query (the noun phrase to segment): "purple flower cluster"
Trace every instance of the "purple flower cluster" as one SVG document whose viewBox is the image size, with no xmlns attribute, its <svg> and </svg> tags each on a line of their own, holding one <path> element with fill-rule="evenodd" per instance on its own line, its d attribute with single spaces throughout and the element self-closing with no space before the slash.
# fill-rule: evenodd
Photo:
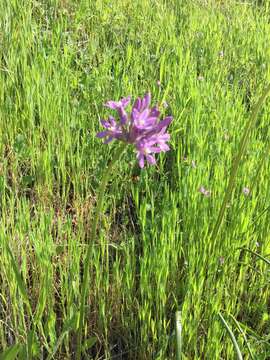
<svg viewBox="0 0 270 360">
<path fill-rule="evenodd" d="M 136 149 L 138 162 L 140 167 L 143 168 L 145 163 L 145 158 L 148 163 L 152 165 L 156 163 L 154 155 L 156 153 L 165 152 L 170 149 L 166 142 L 170 140 L 170 136 L 166 131 L 173 118 L 170 116 L 166 117 L 162 120 L 159 119 L 160 113 L 157 107 L 158 106 L 150 107 L 151 97 L 151 93 L 146 93 L 143 98 L 138 97 L 135 102 L 130 112 L 127 112 L 126 109 L 130 102 L 131 98 L 130 96 L 122 99 L 119 101 L 108 101 L 105 106 L 118 112 L 120 121 L 116 121 L 113 116 L 109 116 L 107 120 L 101 120 L 101 123 L 105 130 L 97 134 L 97 138 L 105 138 L 104 143 L 108 143 L 115 139 L 134 145 Z"/>
</svg>

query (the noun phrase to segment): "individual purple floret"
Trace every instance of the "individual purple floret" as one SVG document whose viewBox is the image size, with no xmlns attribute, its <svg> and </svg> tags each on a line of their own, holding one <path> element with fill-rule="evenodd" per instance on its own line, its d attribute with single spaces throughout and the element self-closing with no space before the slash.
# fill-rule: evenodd
<svg viewBox="0 0 270 360">
<path fill-rule="evenodd" d="M 209 197 L 211 194 L 211 192 L 203 187 L 204 186 L 200 186 L 200 188 L 198 190 L 200 193 L 206 197 Z"/>
<path fill-rule="evenodd" d="M 127 96 L 129 97 L 124 98 L 119 101 L 109 101 L 105 103 L 105 106 L 111 109 L 115 109 L 117 110 L 122 107 L 124 108 L 128 106 L 130 102 L 131 96 Z"/>
<path fill-rule="evenodd" d="M 110 115 L 107 121 L 103 120 L 101 120 L 101 123 L 106 130 L 98 133 L 97 136 L 97 137 L 102 138 L 107 138 L 104 142 L 104 143 L 108 143 L 117 138 L 121 138 L 122 134 L 122 130 L 120 125 L 116 123 L 115 119 L 111 116 Z"/>
<path fill-rule="evenodd" d="M 131 97 L 129 96 L 125 98 L 124 98 L 119 101 L 109 101 L 104 105 L 107 107 L 114 110 L 117 110 L 120 118 L 120 121 L 121 125 L 125 125 L 127 122 L 128 118 L 125 108 L 129 105 Z"/>
<path fill-rule="evenodd" d="M 156 153 L 168 151 L 170 149 L 167 143 L 170 139 L 170 135 L 166 131 L 173 118 L 170 116 L 166 117 L 162 120 L 159 119 L 160 113 L 157 106 L 150 108 L 151 98 L 151 94 L 147 92 L 142 99 L 138 96 L 129 114 L 125 109 L 130 104 L 130 96 L 122 99 L 119 101 L 108 101 L 105 106 L 118 112 L 120 122 L 117 122 L 114 117 L 109 116 L 108 120 L 101 120 L 101 123 L 105 130 L 97 134 L 97 137 L 105 139 L 104 143 L 108 143 L 115 139 L 134 145 L 137 152 L 137 156 L 140 168 L 144 168 L 145 160 L 152 165 L 156 163 L 154 155 Z"/>
<path fill-rule="evenodd" d="M 244 187 L 243 190 L 242 189 L 244 195 L 246 196 L 250 195 L 250 189 L 248 187 Z"/>
</svg>

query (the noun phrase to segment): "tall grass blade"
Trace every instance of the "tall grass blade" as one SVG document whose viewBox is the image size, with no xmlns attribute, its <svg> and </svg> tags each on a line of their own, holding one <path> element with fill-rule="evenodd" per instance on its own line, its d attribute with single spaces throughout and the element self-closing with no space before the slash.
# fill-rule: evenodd
<svg viewBox="0 0 270 360">
<path fill-rule="evenodd" d="M 256 360 L 255 359 L 253 355 L 248 341 L 246 336 L 239 323 L 235 318 L 234 316 L 230 314 L 229 316 L 231 317 L 237 327 L 239 331 L 242 335 L 247 346 L 248 351 L 250 355 L 250 357 L 252 360 Z"/>
<path fill-rule="evenodd" d="M 247 124 L 240 142 L 239 149 L 238 153 L 233 162 L 228 184 L 222 204 L 219 212 L 218 217 L 211 235 L 211 241 L 215 241 L 222 223 L 227 206 L 231 198 L 235 182 L 238 169 L 240 165 L 241 160 L 246 150 L 250 134 L 254 126 L 258 114 L 262 107 L 264 102 L 268 95 L 270 90 L 270 85 L 268 85 L 252 111 L 250 119 Z"/>
<path fill-rule="evenodd" d="M 8 244 L 6 244 L 6 248 L 8 253 L 9 254 L 12 268 L 15 275 L 16 280 L 18 288 L 25 303 L 32 318 L 32 313 L 30 304 L 26 288 L 25 287 L 24 282 L 21 275 L 15 260 L 11 250 Z"/>
<path fill-rule="evenodd" d="M 267 259 L 261 255 L 256 252 L 253 251 L 247 248 L 242 248 L 240 249 L 248 252 L 254 255 L 265 262 L 266 264 L 270 265 L 270 260 Z"/>
<path fill-rule="evenodd" d="M 68 320 L 64 326 L 62 331 L 58 338 L 56 343 L 53 348 L 52 352 L 48 355 L 47 360 L 52 360 L 56 354 L 64 339 L 68 334 L 70 331 L 75 330 L 76 326 L 76 322 L 77 314 L 74 314 L 71 319 Z"/>
<path fill-rule="evenodd" d="M 17 357 L 19 353 L 22 348 L 22 345 L 18 344 L 14 344 L 16 345 L 13 345 L 7 349 L 1 354 L 0 355 L 0 360 L 13 360 L 17 359 Z"/>
<path fill-rule="evenodd" d="M 227 323 L 219 311 L 218 315 L 226 329 L 232 341 L 237 355 L 237 359 L 239 360 L 243 360 L 243 356 L 242 355 L 239 347 L 235 337 L 232 331 Z"/>
</svg>

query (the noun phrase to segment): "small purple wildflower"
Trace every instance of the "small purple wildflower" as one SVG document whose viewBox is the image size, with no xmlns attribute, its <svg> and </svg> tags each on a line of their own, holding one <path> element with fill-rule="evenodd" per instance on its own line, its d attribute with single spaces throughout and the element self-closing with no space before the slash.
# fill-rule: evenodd
<svg viewBox="0 0 270 360">
<path fill-rule="evenodd" d="M 107 101 L 105 104 L 105 106 L 111 109 L 115 109 L 117 110 L 122 107 L 124 108 L 128 106 L 130 102 L 131 97 L 129 96 L 125 98 L 124 98 L 119 101 Z"/>
<path fill-rule="evenodd" d="M 222 257 L 219 257 L 219 261 L 220 265 L 224 265 L 225 261 L 225 260 L 224 256 L 220 256 Z"/>
<path fill-rule="evenodd" d="M 157 82 L 157 86 L 160 87 L 161 85 L 161 81 L 159 79 Z"/>
<path fill-rule="evenodd" d="M 250 194 L 250 189 L 248 187 L 244 187 L 243 190 L 242 189 L 244 195 L 247 196 Z"/>
<path fill-rule="evenodd" d="M 165 109 L 168 108 L 169 105 L 168 104 L 166 101 L 163 101 L 162 104 Z"/>
<path fill-rule="evenodd" d="M 224 134 L 224 139 L 225 141 L 229 141 L 230 139 L 230 137 L 228 133 L 226 131 Z"/>
<path fill-rule="evenodd" d="M 109 116 L 108 120 L 101 120 L 101 123 L 105 130 L 96 134 L 97 138 L 105 138 L 104 143 L 108 143 L 115 139 L 134 145 L 137 152 L 137 157 L 140 167 L 143 168 L 146 160 L 150 165 L 154 165 L 156 162 L 154 155 L 156 153 L 165 152 L 170 149 L 167 143 L 171 137 L 166 131 L 173 118 L 169 115 L 162 120 L 159 119 L 160 113 L 157 106 L 150 108 L 151 98 L 151 94 L 147 92 L 143 98 L 138 97 L 133 105 L 130 114 L 124 109 L 129 105 L 131 96 L 124 98 L 119 101 L 108 101 L 105 106 L 118 112 L 120 123 L 116 122 L 115 117 Z"/>
<path fill-rule="evenodd" d="M 222 49 L 219 53 L 219 57 L 222 58 L 224 57 L 224 51 Z"/>
<path fill-rule="evenodd" d="M 198 190 L 200 193 L 206 197 L 208 197 L 212 194 L 211 193 L 208 189 L 207 191 L 202 185 Z"/>
</svg>

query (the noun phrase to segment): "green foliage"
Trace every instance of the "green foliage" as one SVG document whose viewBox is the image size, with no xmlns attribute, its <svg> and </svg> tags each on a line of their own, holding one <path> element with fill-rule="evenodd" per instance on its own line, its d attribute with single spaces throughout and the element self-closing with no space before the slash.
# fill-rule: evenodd
<svg viewBox="0 0 270 360">
<path fill-rule="evenodd" d="M 19 354 L 21 347 L 21 345 L 17 344 L 12 346 L 11 346 L 7 349 L 1 354 L 0 355 L 0 359 L 3 360 L 16 360 L 18 354 Z"/>
<path fill-rule="evenodd" d="M 243 357 L 247 359 L 251 352 L 257 360 L 270 358 L 269 275 L 270 234 L 269 229 L 270 162 L 269 157 L 269 101 L 259 112 L 249 134 L 249 140 L 239 166 L 221 224 L 213 242 L 211 237 L 228 183 L 232 165 L 240 146 L 240 141 L 253 109 L 270 78 L 269 21 L 269 6 L 267 1 L 191 1 L 141 0 L 107 1 L 38 0 L 34 1 L 2 0 L 0 4 L 0 32 L 1 54 L 0 79 L 0 283 L 0 352 L 16 358 L 41 359 L 73 359 L 75 354 L 83 260 L 91 234 L 91 222 L 96 201 L 96 193 L 104 167 L 111 156 L 115 145 L 103 146 L 94 134 L 100 129 L 98 119 L 109 114 L 102 104 L 107 100 L 130 94 L 134 97 L 150 89 L 164 114 L 173 114 L 174 120 L 170 128 L 172 136 L 172 151 L 159 157 L 157 167 L 139 171 L 131 149 L 126 151 L 123 162 L 116 167 L 109 183 L 96 240 L 91 246 L 88 283 L 89 293 L 84 310 L 83 347 L 85 358 L 94 359 L 126 358 L 131 359 L 171 359 L 176 357 L 175 336 L 175 312 L 181 310 L 181 342 L 183 359 L 232 359 L 235 355 L 234 345 L 216 314 L 232 314 L 236 322 L 228 320 Z M 211 192 L 207 198 L 197 190 L 202 186 Z M 244 186 L 250 189 L 249 195 L 243 193 Z"/>
</svg>

